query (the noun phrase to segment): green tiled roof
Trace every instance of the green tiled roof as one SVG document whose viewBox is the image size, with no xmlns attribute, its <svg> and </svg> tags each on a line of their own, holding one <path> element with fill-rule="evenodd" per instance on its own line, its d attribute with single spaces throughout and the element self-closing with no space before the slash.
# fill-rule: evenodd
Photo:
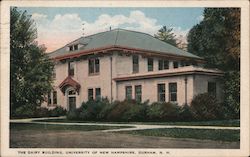
<svg viewBox="0 0 250 157">
<path fill-rule="evenodd" d="M 162 41 L 148 34 L 139 32 L 126 30 L 122 29 L 114 29 L 114 30 L 103 32 L 88 36 L 80 38 L 49 54 L 49 56 L 53 58 L 55 57 L 64 56 L 64 55 L 76 53 L 81 51 L 94 49 L 111 46 L 118 46 L 146 50 L 168 54 L 173 55 L 188 57 L 199 59 L 201 59 L 201 58 L 195 55 L 188 52 L 182 50 Z M 80 50 L 74 51 L 70 51 L 68 50 L 68 46 L 73 44 L 79 44 L 85 45 L 82 47 L 78 49 Z"/>
</svg>

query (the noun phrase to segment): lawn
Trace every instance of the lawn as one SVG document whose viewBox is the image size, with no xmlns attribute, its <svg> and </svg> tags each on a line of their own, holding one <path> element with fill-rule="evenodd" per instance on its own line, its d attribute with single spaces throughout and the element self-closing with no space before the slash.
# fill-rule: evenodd
<svg viewBox="0 0 250 157">
<path fill-rule="evenodd" d="M 142 124 L 159 125 L 177 125 L 194 126 L 218 126 L 235 127 L 239 127 L 240 125 L 240 120 L 225 120 L 207 121 L 202 121 L 184 122 L 106 122 L 88 121 L 79 121 L 63 119 L 48 119 L 46 120 L 37 120 L 35 121 L 46 122 L 58 122 L 75 123 L 75 122 L 82 123 L 108 123 L 113 124 L 111 123 L 128 124 Z"/>
<path fill-rule="evenodd" d="M 189 138 L 206 140 L 225 141 L 236 142 L 240 141 L 240 130 L 225 130 L 217 129 L 219 130 L 213 129 L 195 129 L 173 128 L 169 128 L 167 129 L 153 129 L 143 130 L 129 131 L 125 131 L 115 132 L 117 133 L 128 134 L 146 136 L 166 137 L 179 138 Z"/>
<path fill-rule="evenodd" d="M 24 130 L 31 130 L 48 131 L 67 131 L 67 130 L 72 131 L 85 131 L 102 130 L 113 129 L 126 128 L 130 128 L 132 127 L 124 126 L 111 126 L 93 125 L 73 125 L 64 125 L 46 124 L 39 124 L 21 123 L 10 123 L 10 129 L 13 130 L 19 130 L 17 131 Z"/>
</svg>

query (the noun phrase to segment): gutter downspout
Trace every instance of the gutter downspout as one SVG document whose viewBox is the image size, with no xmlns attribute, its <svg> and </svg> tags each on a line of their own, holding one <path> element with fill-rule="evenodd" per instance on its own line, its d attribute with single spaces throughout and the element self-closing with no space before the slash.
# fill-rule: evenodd
<svg viewBox="0 0 250 157">
<path fill-rule="evenodd" d="M 184 78 L 185 84 L 185 105 L 187 105 L 187 77 L 185 75 L 185 80 Z"/>
<path fill-rule="evenodd" d="M 112 87 L 113 89 L 112 75 L 112 68 L 113 70 L 112 65 L 112 55 L 110 58 L 110 78 L 111 92 L 111 104 L 113 101 L 113 90 Z"/>
</svg>

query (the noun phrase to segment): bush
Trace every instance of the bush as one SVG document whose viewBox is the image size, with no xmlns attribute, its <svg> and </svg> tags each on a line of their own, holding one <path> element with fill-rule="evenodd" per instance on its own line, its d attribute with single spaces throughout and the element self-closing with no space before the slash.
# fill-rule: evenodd
<svg viewBox="0 0 250 157">
<path fill-rule="evenodd" d="M 194 114 L 194 118 L 195 118 L 198 120 L 210 120 L 219 119 L 223 113 L 221 105 L 217 101 L 215 96 L 207 93 L 203 93 L 205 94 L 200 94 L 194 97 L 194 98 L 191 103 L 191 109 Z"/>
<path fill-rule="evenodd" d="M 79 120 L 79 114 L 77 110 L 71 110 L 67 112 L 67 119 L 70 120 Z"/>
<path fill-rule="evenodd" d="M 110 121 L 123 121 L 126 119 L 123 119 L 123 114 L 130 109 L 131 106 L 136 105 L 136 101 L 134 100 L 125 100 L 123 101 L 116 101 L 112 104 L 114 105 L 110 113 L 107 117 L 107 120 Z"/>
<path fill-rule="evenodd" d="M 24 105 L 22 106 L 17 108 L 14 113 L 16 113 L 12 116 L 14 117 L 19 118 L 26 118 L 35 117 L 36 113 L 35 114 L 36 108 L 36 107 L 32 105 Z"/>
<path fill-rule="evenodd" d="M 79 113 L 79 119 L 84 120 L 100 120 L 100 118 L 103 118 L 99 116 L 100 112 L 102 111 L 105 106 L 109 105 L 109 102 L 107 98 L 103 98 L 100 100 L 92 100 L 85 103 L 84 101 L 79 109 L 77 109 Z"/>
<path fill-rule="evenodd" d="M 48 111 L 50 111 L 50 116 L 54 117 L 61 116 L 65 116 L 67 112 L 66 109 L 65 109 L 60 106 L 57 106 L 53 109 Z"/>
<path fill-rule="evenodd" d="M 179 120 L 184 121 L 190 121 L 194 119 L 193 114 L 193 112 L 191 110 L 190 106 L 189 106 L 185 104 L 186 105 L 184 105 L 180 108 L 180 112 L 178 118 L 179 116 Z"/>
<path fill-rule="evenodd" d="M 132 104 L 135 106 L 131 106 L 128 108 L 129 109 L 125 111 L 122 116 L 122 119 L 126 121 L 144 121 L 148 118 L 146 118 L 147 105 L 139 103 L 137 104 Z"/>
<path fill-rule="evenodd" d="M 174 121 L 178 119 L 179 108 L 177 104 L 175 104 L 168 102 L 169 103 L 164 102 L 160 103 L 161 102 L 156 102 L 149 106 L 149 107 L 147 111 L 147 115 L 149 119 L 149 120 L 154 121 L 167 121 L 174 120 Z"/>
<path fill-rule="evenodd" d="M 58 106 L 53 109 L 49 110 L 48 108 L 42 107 L 36 107 L 32 105 L 25 105 L 16 109 L 15 113 L 15 117 L 20 118 L 30 118 L 47 117 L 53 117 L 66 115 L 66 110 L 61 107 Z"/>
</svg>

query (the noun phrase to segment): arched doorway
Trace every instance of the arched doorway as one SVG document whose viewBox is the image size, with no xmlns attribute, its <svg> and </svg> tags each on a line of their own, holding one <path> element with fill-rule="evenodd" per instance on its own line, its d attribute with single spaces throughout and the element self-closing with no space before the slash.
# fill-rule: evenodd
<svg viewBox="0 0 250 157">
<path fill-rule="evenodd" d="M 70 88 L 66 91 L 67 95 L 67 102 L 68 110 L 71 111 L 76 109 L 76 90 L 74 88 Z"/>
</svg>

